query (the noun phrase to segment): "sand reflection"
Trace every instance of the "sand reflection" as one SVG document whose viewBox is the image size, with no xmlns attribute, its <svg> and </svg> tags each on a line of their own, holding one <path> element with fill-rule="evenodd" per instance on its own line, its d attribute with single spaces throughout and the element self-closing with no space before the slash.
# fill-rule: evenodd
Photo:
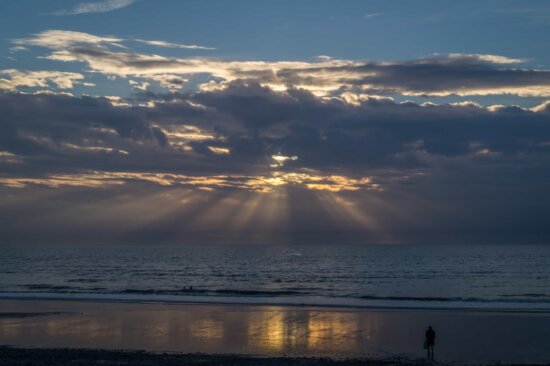
<svg viewBox="0 0 550 366">
<path fill-rule="evenodd" d="M 328 314 L 323 312 L 314 314 L 317 316 L 312 317 L 308 323 L 307 344 L 309 349 L 318 350 L 330 347 L 342 352 L 347 351 L 356 347 L 358 342 L 358 328 L 357 319 L 354 313 L 342 313 Z"/>
<path fill-rule="evenodd" d="M 131 349 L 159 351 L 219 353 L 234 353 L 264 355 L 317 356 L 341 356 L 346 357 L 371 355 L 384 356 L 395 354 L 417 357 L 425 354 L 420 345 L 426 324 L 433 324 L 444 335 L 438 345 L 439 357 L 453 359 L 499 359 L 517 362 L 547 360 L 550 355 L 546 342 L 550 326 L 549 313 L 505 313 L 430 311 L 405 311 L 268 306 L 206 305 L 184 305 L 38 301 L 0 300 L 0 344 L 37 347 L 76 348 Z M 10 317 L 9 313 L 42 313 L 42 316 Z M 471 344 L 471 332 L 477 333 L 483 342 Z M 528 360 L 521 349 L 530 349 Z M 71 312 L 55 315 L 44 312 Z M 530 337 L 525 336 L 525 329 L 530 329 Z"/>
<path fill-rule="evenodd" d="M 268 308 L 262 311 L 255 312 L 249 319 L 248 334 L 248 341 L 251 348 L 260 353 L 272 354 L 277 353 L 294 353 L 298 350 L 305 354 L 323 354 L 328 349 L 335 353 L 344 353 L 353 352 L 361 342 L 357 337 L 361 335 L 358 331 L 358 320 L 355 312 L 331 312 L 315 310 L 293 310 L 277 308 Z"/>
<path fill-rule="evenodd" d="M 56 315 L 38 318 L 0 319 L 0 344 L 10 344 L 61 347 L 109 348 L 124 349 L 147 349 L 161 351 L 199 352 L 265 354 L 289 354 L 300 355 L 315 354 L 356 353 L 362 343 L 357 312 L 300 308 L 194 305 L 187 305 L 133 304 L 50 302 L 57 310 L 64 311 L 79 310 L 73 313 Z M 16 306 L 26 308 L 19 311 L 40 311 L 40 302 L 23 302 Z"/>
<path fill-rule="evenodd" d="M 191 335 L 196 338 L 200 339 L 204 341 L 208 341 L 217 340 L 223 338 L 225 331 L 223 322 L 217 320 L 209 319 L 200 319 L 191 323 Z"/>
</svg>

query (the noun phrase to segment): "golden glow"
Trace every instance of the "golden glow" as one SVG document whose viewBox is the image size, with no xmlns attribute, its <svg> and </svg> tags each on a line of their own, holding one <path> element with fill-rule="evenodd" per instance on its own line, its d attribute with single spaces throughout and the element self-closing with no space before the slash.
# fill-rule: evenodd
<svg viewBox="0 0 550 366">
<path fill-rule="evenodd" d="M 78 150 L 92 152 L 116 153 L 118 154 L 127 155 L 129 154 L 128 151 L 108 147 L 94 146 L 81 146 L 73 144 L 63 144 L 64 147 L 74 150 Z"/>
<path fill-rule="evenodd" d="M 257 306 L 181 305 L 105 303 L 99 308 L 96 303 L 76 302 L 48 302 L 47 306 L 63 313 L 46 317 L 31 317 L 19 319 L 0 319 L 0 340 L 4 344 L 28 345 L 39 340 L 42 346 L 50 348 L 68 347 L 74 348 L 141 349 L 156 351 L 259 354 L 268 355 L 339 355 L 350 357 L 370 350 L 374 351 L 386 341 L 388 332 L 398 332 L 402 327 L 394 313 L 333 309 L 329 311 L 304 307 Z M 32 302 L 12 302 L 8 299 L 7 308 L 11 311 L 42 312 L 45 304 Z M 411 339 L 403 338 L 406 345 Z"/>
<path fill-rule="evenodd" d="M 358 331 L 358 325 L 356 320 L 347 313 L 336 313 L 329 316 L 324 312 L 320 312 L 309 318 L 307 326 L 307 346 L 311 349 L 319 349 L 334 348 L 339 349 L 352 346 L 347 344 L 349 335 Z"/>
<path fill-rule="evenodd" d="M 191 335 L 196 338 L 199 338 L 205 341 L 211 341 L 217 339 L 223 338 L 224 332 L 223 324 L 221 321 L 212 319 L 199 319 L 199 320 L 191 322 Z"/>
<path fill-rule="evenodd" d="M 170 146 L 178 148 L 192 148 L 186 144 L 190 142 L 196 141 L 200 141 L 215 140 L 216 138 L 213 134 L 205 130 L 195 126 L 191 125 L 178 125 L 162 126 L 154 125 L 154 127 L 160 128 L 167 138 Z"/>
<path fill-rule="evenodd" d="M 275 188 L 287 186 L 300 186 L 311 190 L 332 192 L 366 190 L 381 190 L 380 184 L 374 183 L 372 177 L 354 178 L 338 175 L 319 175 L 311 173 L 296 173 L 274 172 L 270 175 L 226 175 L 204 176 L 193 176 L 177 174 L 159 173 L 111 172 L 92 171 L 84 174 L 60 175 L 53 175 L 43 178 L 0 178 L 0 185 L 16 188 L 22 188 L 28 185 L 42 185 L 54 188 L 65 186 L 98 187 L 105 187 L 126 184 L 132 181 L 142 181 L 165 186 L 188 186 L 206 190 L 214 190 L 224 188 L 232 188 L 260 192 L 272 192 Z"/>
<path fill-rule="evenodd" d="M 214 153 L 220 155 L 226 155 L 230 154 L 230 150 L 228 148 L 216 147 L 212 146 L 208 146 L 208 149 Z"/>
<path fill-rule="evenodd" d="M 283 314 L 279 313 L 267 319 L 265 326 L 265 344 L 270 351 L 281 351 L 284 345 L 285 341 L 284 323 L 282 317 Z"/>
<path fill-rule="evenodd" d="M 186 234 L 189 229 L 214 231 L 214 238 L 227 242 L 237 242 L 244 237 L 256 242 L 285 242 L 292 234 L 295 217 L 294 202 L 290 199 L 297 192 L 289 189 L 293 187 L 311 191 L 310 198 L 313 207 L 321 207 L 315 214 L 340 228 L 365 231 L 373 238 L 381 242 L 391 242 L 377 218 L 392 210 L 374 194 L 362 194 L 359 203 L 352 199 L 358 196 L 343 193 L 356 190 L 376 191 L 381 189 L 370 177 L 358 179 L 341 176 L 326 176 L 303 173 L 291 173 L 275 172 L 270 175 L 258 176 L 221 175 L 206 177 L 168 174 L 109 172 L 90 172 L 78 175 L 54 175 L 44 178 L 0 178 L 0 185 L 18 189 L 31 185 L 41 185 L 56 189 L 62 187 L 84 187 L 96 189 L 138 183 L 149 183 L 136 190 L 129 190 L 116 196 L 94 201 L 78 203 L 63 211 L 53 213 L 44 220 L 62 220 L 66 217 L 78 216 L 85 218 L 94 218 L 94 225 L 115 225 L 124 232 L 130 233 L 141 228 L 167 222 L 166 238 L 177 240 Z M 57 194 L 53 191 L 40 191 L 36 194 Z M 160 190 L 154 185 L 161 186 Z"/>
<path fill-rule="evenodd" d="M 276 161 L 274 162 L 276 163 L 269 165 L 274 168 L 278 167 L 282 167 L 286 162 L 290 160 L 291 161 L 297 160 L 299 158 L 296 156 L 286 156 L 279 154 L 275 155 L 272 155 L 272 159 Z"/>
<path fill-rule="evenodd" d="M 306 349 L 312 352 L 319 353 L 328 350 L 345 352 L 354 349 L 359 345 L 358 340 L 360 330 L 356 313 L 352 312 L 324 311 L 309 310 L 301 311 L 290 311 L 275 307 L 269 307 L 264 311 L 257 312 L 251 317 L 248 332 L 252 347 L 268 354 L 279 353 L 294 349 Z"/>
</svg>

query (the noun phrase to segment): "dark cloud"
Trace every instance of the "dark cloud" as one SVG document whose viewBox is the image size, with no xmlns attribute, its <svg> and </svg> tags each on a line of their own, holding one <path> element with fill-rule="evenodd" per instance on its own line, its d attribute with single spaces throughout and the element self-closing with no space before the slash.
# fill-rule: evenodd
<svg viewBox="0 0 550 366">
<path fill-rule="evenodd" d="M 197 94 L 192 98 L 208 107 L 230 115 L 232 120 L 241 121 L 247 134 L 240 139 L 252 137 L 289 155 L 296 155 L 301 158 L 294 165 L 303 164 L 304 167 L 357 166 L 364 167 L 400 165 L 400 160 L 405 158 L 405 165 L 411 165 L 410 155 L 473 157 L 476 153 L 514 155 L 523 153 L 546 154 L 545 143 L 549 138 L 548 116 L 540 111 L 536 113 L 530 110 L 505 108 L 493 111 L 470 104 L 462 105 L 423 106 L 412 103 L 397 103 L 386 100 L 369 100 L 359 106 L 354 106 L 337 99 L 321 100 L 304 91 L 292 90 L 283 94 L 273 92 L 267 88 L 235 84 L 222 92 Z M 240 142 L 238 137 L 234 144 L 238 146 Z"/>
<path fill-rule="evenodd" d="M 450 233 L 458 240 L 492 242 L 524 236 L 534 243 L 549 240 L 547 187 L 550 183 L 550 114 L 547 103 L 531 110 L 514 107 L 482 108 L 474 104 L 440 105 L 398 103 L 388 99 L 366 98 L 354 104 L 337 98 L 318 98 L 307 91 L 293 88 L 280 93 L 254 83 L 234 82 L 221 91 L 159 95 L 146 93 L 129 100 L 46 94 L 0 93 L 0 188 L 5 199 L 0 205 L 1 233 L 4 241 L 45 237 L 69 240 L 98 226 L 97 240 L 194 240 L 215 241 L 225 234 L 224 241 L 282 240 L 303 242 L 337 237 L 345 241 L 423 241 L 436 241 Z M 35 213 L 54 210 L 58 213 L 42 219 Z M 71 230 L 62 229 L 69 221 Z"/>
<path fill-rule="evenodd" d="M 317 62 L 228 61 L 209 58 L 178 58 L 136 53 L 125 46 L 122 38 L 96 36 L 79 32 L 51 30 L 13 41 L 17 46 L 47 48 L 49 61 L 78 62 L 87 67 L 85 74 L 51 71 L 1 70 L 0 105 L 0 242 L 22 241 L 195 242 L 349 242 L 550 242 L 550 197 L 550 102 L 531 108 L 497 105 L 486 108 L 468 101 L 451 104 L 397 102 L 388 95 L 440 96 L 503 95 L 550 97 L 550 71 L 521 67 L 525 61 L 492 55 L 447 54 L 406 61 L 382 62 L 322 59 Z M 131 98 L 76 96 L 37 89 L 55 85 L 68 90 L 77 85 L 94 87 L 83 80 L 92 72 L 126 79 L 135 90 Z M 161 47 L 191 47 L 158 41 L 146 41 Z M 165 87 L 170 93 L 158 94 L 159 86 Z M 22 88 L 37 92 L 29 94 L 16 92 Z"/>
<path fill-rule="evenodd" d="M 397 62 L 368 62 L 363 64 L 301 69 L 283 69 L 271 77 L 290 85 L 313 85 L 324 86 L 336 82 L 347 87 L 357 87 L 370 92 L 429 96 L 464 95 L 515 94 L 526 96 L 548 96 L 550 83 L 550 72 L 546 70 L 540 70 L 511 67 L 506 63 L 504 65 L 496 59 L 489 56 L 484 57 L 477 55 L 451 55 L 447 56 L 430 57 L 417 60 Z M 342 75 L 335 79 L 334 75 Z M 267 78 L 266 82 L 273 81 Z"/>
<path fill-rule="evenodd" d="M 449 158 L 501 162 L 533 156 L 546 160 L 550 141 L 550 125 L 547 105 L 543 105 L 534 111 L 513 107 L 489 110 L 472 104 L 446 105 L 422 105 L 373 99 L 365 100 L 359 105 L 349 104 L 340 99 L 319 99 L 306 91 L 293 89 L 286 92 L 276 92 L 256 84 L 233 83 L 221 91 L 161 96 L 147 95 L 157 101 L 148 107 L 138 105 L 140 100 L 130 101 L 134 106 L 115 106 L 107 98 L 77 97 L 62 95 L 0 94 L 2 101 L 0 109 L 2 134 L 0 138 L 0 149 L 63 168 L 66 163 L 74 169 L 124 169 L 126 165 L 141 171 L 151 170 L 156 165 L 159 171 L 187 173 L 202 164 L 204 173 L 263 173 L 269 169 L 266 163 L 275 154 L 299 157 L 285 164 L 287 169 L 306 168 L 330 171 L 351 171 L 387 168 L 406 169 L 432 165 L 435 160 Z M 108 163 L 99 153 L 108 149 L 127 153 L 112 156 Z M 228 149 L 229 154 L 221 155 L 219 149 Z"/>
</svg>

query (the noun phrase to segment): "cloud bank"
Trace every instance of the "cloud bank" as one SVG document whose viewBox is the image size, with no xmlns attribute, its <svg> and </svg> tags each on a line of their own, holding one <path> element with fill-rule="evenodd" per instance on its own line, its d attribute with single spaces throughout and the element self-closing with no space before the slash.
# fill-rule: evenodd
<svg viewBox="0 0 550 366">
<path fill-rule="evenodd" d="M 452 231 L 454 239 L 487 242 L 517 240 L 522 234 L 532 243 L 550 238 L 546 223 L 548 203 L 546 192 L 550 179 L 550 110 L 546 102 L 532 110 L 516 107 L 483 108 L 473 103 L 436 105 L 396 102 L 387 98 L 356 97 L 352 104 L 341 98 L 328 99 L 297 88 L 279 92 L 258 84 L 234 82 L 221 90 L 166 94 L 146 94 L 130 99 L 43 94 L 0 93 L 0 189 L 9 198 L 0 205 L 3 238 L 35 240 L 34 235 L 62 240 L 76 240 L 74 236 L 61 228 L 61 223 L 71 222 L 85 232 L 94 219 L 126 207 L 123 217 L 103 224 L 96 234 L 109 241 L 123 233 L 132 239 L 169 241 L 194 240 L 217 241 L 207 232 L 225 233 L 224 240 L 245 241 L 251 240 L 300 242 L 333 238 L 349 242 L 372 242 L 435 241 Z M 38 205 L 47 211 L 63 205 L 61 212 L 80 212 L 48 219 L 47 227 L 31 220 L 30 210 Z M 232 210 L 246 222 L 229 224 Z M 165 200 L 163 212 L 144 214 Z M 243 229 L 251 226 L 267 228 L 253 235 Z M 87 197 L 104 204 L 88 209 Z M 228 235 L 239 226 L 243 231 Z M 107 202 L 118 202 L 118 208 Z"/>
<path fill-rule="evenodd" d="M 374 94 L 437 97 L 454 96 L 515 95 L 525 97 L 550 97 L 550 71 L 518 67 L 525 60 L 485 54 L 459 54 L 437 55 L 409 61 L 374 61 L 336 60 L 324 57 L 315 62 L 297 61 L 240 61 L 193 57 L 177 58 L 134 52 L 123 45 L 124 39 L 117 37 L 102 37 L 80 32 L 48 30 L 28 38 L 14 40 L 15 45 L 21 47 L 35 46 L 49 49 L 46 59 L 63 62 L 83 63 L 93 72 L 111 76 L 140 78 L 157 82 L 173 91 L 182 87 L 191 78 L 202 75 L 210 75 L 210 81 L 201 85 L 202 89 L 223 88 L 226 83 L 239 80 L 258 83 L 276 90 L 286 90 L 290 88 L 302 88 L 318 95 L 330 95 L 346 92 Z M 134 41 L 165 48 L 183 48 L 199 50 L 212 49 L 204 46 L 178 44 L 162 41 L 150 41 L 137 39 Z M 173 82 L 161 83 L 169 78 Z"/>
<path fill-rule="evenodd" d="M 547 192 L 550 181 L 550 100 L 530 108 L 510 105 L 483 106 L 468 100 L 467 96 L 504 95 L 550 97 L 550 71 L 523 67 L 523 59 L 483 54 L 447 54 L 406 61 L 335 60 L 325 56 L 313 61 L 285 61 L 229 60 L 201 57 L 171 57 L 134 51 L 127 46 L 134 41 L 161 48 L 187 48 L 184 44 L 138 40 L 53 29 L 13 41 L 17 47 L 38 47 L 45 50 L 45 58 L 59 65 L 83 65 L 82 72 L 1 69 L 0 75 L 0 190 L 6 198 L 0 205 L 0 233 L 4 240 L 78 240 L 79 235 L 99 241 L 198 242 L 313 242 L 337 240 L 344 242 L 450 242 L 550 242 L 550 201 Z M 89 74 L 125 79 L 134 91 L 130 96 L 75 96 L 63 92 L 88 83 Z M 401 102 L 393 96 L 432 96 L 431 103 Z M 440 96 L 461 96 L 457 103 L 435 103 Z M 49 212 L 47 219 L 34 212 Z"/>
</svg>

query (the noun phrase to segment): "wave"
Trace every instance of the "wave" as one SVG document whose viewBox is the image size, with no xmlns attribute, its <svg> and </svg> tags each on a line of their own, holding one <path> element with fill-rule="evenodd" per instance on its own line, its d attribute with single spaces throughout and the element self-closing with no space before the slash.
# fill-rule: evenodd
<svg viewBox="0 0 550 366">
<path fill-rule="evenodd" d="M 78 287 L 68 286 L 59 285 L 39 284 L 31 284 L 27 285 L 23 285 L 21 286 L 30 290 L 49 290 L 60 291 L 73 290 L 78 289 Z"/>
<path fill-rule="evenodd" d="M 128 294 L 157 295 L 217 295 L 250 296 L 282 296 L 305 295 L 309 292 L 295 290 L 260 290 L 238 289 L 194 289 L 190 288 L 172 289 L 142 289 L 130 288 L 117 291 L 109 291 L 103 287 L 86 287 L 68 286 L 44 284 L 29 284 L 18 286 L 26 289 L 38 291 L 42 290 L 47 291 L 52 291 L 56 293 L 82 293 L 97 292 L 109 294 L 117 294 L 115 293 Z"/>
<path fill-rule="evenodd" d="M 169 294 L 196 295 L 217 294 L 241 296 L 278 296 L 301 295 L 305 294 L 304 292 L 287 290 L 276 291 L 278 290 L 271 291 L 263 290 L 250 290 L 228 289 L 207 290 L 197 289 L 191 289 L 185 288 L 178 290 L 166 290 L 144 289 L 126 289 L 120 292 L 122 293 L 135 294 Z"/>
<path fill-rule="evenodd" d="M 144 292 L 145 290 L 112 293 L 58 292 L 0 292 L 0 299 L 64 300 L 78 301 L 111 302 L 160 303 L 193 304 L 265 305 L 272 306 L 297 306 L 386 309 L 418 309 L 457 310 L 479 310 L 505 312 L 531 311 L 544 312 L 550 312 L 550 299 L 543 301 L 537 301 L 533 299 L 479 299 L 409 297 L 385 297 L 381 296 L 349 297 L 333 297 L 286 295 L 273 296 L 272 291 L 267 295 L 243 295 L 241 290 L 239 296 L 234 295 L 235 289 L 231 293 L 205 294 L 181 294 Z"/>
<path fill-rule="evenodd" d="M 293 295 L 301 295 L 305 294 L 305 292 L 289 290 L 277 290 L 269 291 L 261 290 L 263 291 L 253 290 L 240 290 L 223 289 L 219 290 L 215 290 L 211 292 L 215 293 L 220 294 L 252 296 L 270 296 Z"/>
<path fill-rule="evenodd" d="M 500 296 L 507 297 L 520 297 L 537 298 L 541 298 L 546 297 L 550 298 L 550 295 L 546 294 L 536 293 L 529 293 L 525 294 L 505 294 Z"/>
<path fill-rule="evenodd" d="M 469 297 L 455 297 L 405 296 L 385 296 L 367 295 L 355 297 L 356 296 L 326 296 L 332 298 L 356 298 L 364 300 L 406 301 L 425 302 L 535 302 L 550 303 L 550 295 L 544 294 L 521 294 L 515 295 L 500 295 L 503 297 L 493 299 Z M 180 290 L 162 290 L 148 289 L 144 290 L 134 289 L 127 289 L 122 291 L 122 293 L 137 294 L 166 294 L 191 296 L 196 295 L 218 295 L 263 297 L 282 296 L 311 296 L 310 292 L 298 290 L 300 289 L 284 290 L 259 290 L 237 289 L 216 289 L 210 290 L 185 288 Z"/>
<path fill-rule="evenodd" d="M 301 304 L 300 299 L 305 299 L 307 304 L 312 305 L 320 303 L 319 299 L 326 299 L 322 303 L 328 302 L 346 305 L 350 304 L 363 306 L 373 304 L 396 307 L 407 307 L 413 305 L 417 307 L 429 307 L 435 304 L 439 307 L 455 307 L 458 303 L 468 308 L 477 305 L 492 306 L 489 304 L 511 304 L 517 307 L 517 304 L 532 304 L 549 307 L 550 301 L 550 295 L 542 293 L 504 294 L 496 298 L 421 296 L 383 296 L 371 294 L 365 295 L 332 296 L 298 288 L 274 290 L 230 289 L 201 289 L 186 287 L 175 289 L 149 289 L 130 288 L 119 290 L 112 290 L 102 287 L 82 287 L 46 284 L 28 284 L 18 286 L 30 291 L 3 292 L 12 294 L 21 293 L 83 295 L 101 298 L 108 296 L 128 295 L 154 299 L 164 296 L 171 296 L 170 300 L 186 302 L 192 302 L 200 300 L 200 302 L 216 302 L 221 299 L 236 298 L 230 301 L 250 301 L 257 303 L 270 299 L 268 303 L 278 302 L 277 298 Z"/>
<path fill-rule="evenodd" d="M 550 303 L 550 295 L 542 294 L 525 294 L 523 295 L 500 295 L 504 298 L 497 298 L 489 299 L 485 298 L 463 297 L 422 297 L 400 296 L 378 296 L 370 295 L 360 296 L 359 299 L 372 300 L 404 301 L 436 302 L 477 302 L 482 303 L 486 302 L 490 303 L 493 302 L 500 303 L 515 302 L 524 303 Z"/>
<path fill-rule="evenodd" d="M 91 278 L 78 278 L 74 279 L 68 279 L 67 282 L 72 283 L 76 282 L 77 283 L 96 283 L 101 281 L 102 280 Z"/>
<path fill-rule="evenodd" d="M 382 296 L 366 295 L 364 296 L 360 296 L 359 298 L 367 300 L 384 300 L 407 301 L 436 301 L 440 302 L 455 301 L 464 301 L 464 299 L 459 297 L 416 297 L 394 296 Z"/>
</svg>

